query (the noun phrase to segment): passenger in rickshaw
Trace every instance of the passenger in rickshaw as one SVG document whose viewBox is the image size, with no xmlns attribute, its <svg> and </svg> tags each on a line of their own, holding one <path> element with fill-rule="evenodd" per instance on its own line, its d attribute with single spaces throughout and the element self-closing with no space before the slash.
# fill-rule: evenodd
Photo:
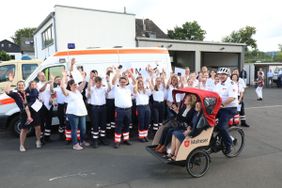
<svg viewBox="0 0 282 188">
<path fill-rule="evenodd" d="M 196 102 L 195 108 L 195 112 L 192 119 L 192 126 L 187 127 L 187 129 L 185 130 L 177 130 L 173 131 L 173 134 L 171 144 L 171 150 L 170 154 L 167 155 L 168 158 L 172 160 L 176 160 L 176 157 L 181 144 L 185 138 L 185 137 L 190 136 L 188 137 L 193 137 L 197 135 L 203 130 L 203 125 L 199 126 L 197 125 L 203 123 L 200 121 L 203 116 L 201 104 L 200 102 Z"/>
<path fill-rule="evenodd" d="M 176 121 L 170 121 L 170 124 L 166 127 L 164 129 L 162 133 L 161 138 L 159 143 L 155 149 L 156 152 L 161 153 L 165 153 L 166 149 L 166 147 L 170 144 L 172 136 L 172 132 L 176 130 L 186 130 L 188 126 L 192 126 L 192 119 L 195 112 L 195 109 L 194 109 L 197 98 L 195 95 L 189 94 L 184 97 L 183 103 L 179 108 L 175 105 L 172 105 L 171 108 L 177 115 L 176 116 Z"/>
</svg>

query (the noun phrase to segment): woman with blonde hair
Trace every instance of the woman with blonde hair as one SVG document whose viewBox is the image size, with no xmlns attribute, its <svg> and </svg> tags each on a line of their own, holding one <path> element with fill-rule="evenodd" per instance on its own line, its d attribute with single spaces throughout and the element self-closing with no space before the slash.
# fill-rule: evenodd
<svg viewBox="0 0 282 188">
<path fill-rule="evenodd" d="M 195 112 L 194 107 L 197 100 L 196 96 L 191 94 L 192 95 L 186 95 L 183 100 L 183 105 L 179 106 L 181 107 L 179 108 L 175 105 L 172 106 L 173 111 L 177 114 L 176 117 L 177 126 L 168 125 L 168 126 L 164 128 L 160 141 L 158 145 L 155 149 L 157 152 L 161 153 L 165 153 L 166 149 L 166 145 L 167 147 L 171 141 L 173 131 L 178 130 L 183 130 L 187 129 L 188 126 L 191 126 L 192 122 L 192 116 L 193 118 Z"/>
<path fill-rule="evenodd" d="M 147 137 L 148 135 L 148 130 L 151 117 L 151 112 L 149 104 L 149 96 L 151 95 L 153 88 L 153 87 L 149 79 L 145 80 L 148 84 L 145 88 L 143 79 L 138 79 L 137 83 L 134 89 L 134 94 L 136 98 L 136 106 L 138 122 L 138 133 L 140 142 L 147 142 L 149 141 Z"/>
</svg>

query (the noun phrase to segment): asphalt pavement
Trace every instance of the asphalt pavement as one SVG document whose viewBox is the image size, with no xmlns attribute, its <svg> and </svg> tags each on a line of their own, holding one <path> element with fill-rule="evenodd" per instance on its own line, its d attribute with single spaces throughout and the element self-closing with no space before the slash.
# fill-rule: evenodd
<svg viewBox="0 0 282 188">
<path fill-rule="evenodd" d="M 196 179 L 189 176 L 184 167 L 168 165 L 164 164 L 145 151 L 146 144 L 133 141 L 133 146 L 121 145 L 120 149 L 115 149 L 110 146 L 102 146 L 97 149 L 87 148 L 82 151 L 76 151 L 72 150 L 70 145 L 65 145 L 65 143 L 60 141 L 56 141 L 46 145 L 40 150 L 35 149 L 34 137 L 29 137 L 27 143 L 28 151 L 24 153 L 18 152 L 18 139 L 5 131 L 0 131 L 0 188 L 25 188 L 29 187 L 42 188 L 68 188 L 77 187 L 86 188 L 105 187 L 110 188 L 114 187 L 119 188 L 142 188 L 147 187 L 158 188 L 188 187 L 211 188 L 237 188 L 241 187 L 256 188 L 262 188 L 267 187 L 278 188 L 282 188 L 282 125 L 281 121 L 282 107 L 282 89 L 264 89 L 264 101 L 256 101 L 254 87 L 247 89 L 245 101 L 247 109 L 247 122 L 252 126 L 244 129 L 246 136 L 246 145 L 241 155 L 236 158 L 229 159 L 220 153 L 212 155 L 211 164 L 209 170 L 205 176 Z"/>
</svg>

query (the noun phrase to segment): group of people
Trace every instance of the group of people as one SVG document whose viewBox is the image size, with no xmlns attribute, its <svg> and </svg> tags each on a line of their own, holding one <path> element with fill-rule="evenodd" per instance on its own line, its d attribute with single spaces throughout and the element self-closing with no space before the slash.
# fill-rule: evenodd
<svg viewBox="0 0 282 188">
<path fill-rule="evenodd" d="M 38 74 L 38 82 L 34 81 L 30 82 L 26 89 L 23 81 L 18 82 L 16 91 L 12 90 L 8 84 L 5 90 L 6 94 L 13 98 L 20 109 L 21 124 L 20 143 L 20 151 L 26 151 L 25 141 L 29 126 L 35 126 L 36 142 L 36 147 L 41 148 L 43 144 L 50 141 L 52 120 L 52 114 L 53 108 L 57 107 L 57 114 L 59 121 L 59 127 L 58 131 L 62 138 L 72 142 L 72 146 L 74 150 L 80 150 L 91 145 L 96 148 L 100 145 L 109 145 L 107 137 L 113 136 L 114 144 L 114 148 L 119 148 L 122 143 L 126 145 L 131 145 L 130 138 L 131 127 L 138 129 L 138 138 L 140 142 L 148 142 L 148 135 L 156 132 L 163 123 L 165 119 L 172 117 L 175 113 L 179 114 L 178 119 L 184 123 L 181 129 L 166 131 L 170 133 L 165 136 L 156 150 L 162 152 L 169 140 L 174 146 L 174 153 L 177 153 L 177 148 L 185 136 L 193 133 L 193 127 L 198 121 L 201 114 L 201 103 L 196 100 L 195 96 L 191 95 L 185 96 L 179 94 L 174 98 L 172 92 L 175 89 L 186 87 L 191 87 L 218 92 L 223 99 L 222 108 L 219 113 L 219 122 L 222 132 L 223 138 L 226 142 L 227 150 L 230 149 L 231 141 L 226 125 L 229 119 L 239 112 L 241 116 L 241 125 L 248 127 L 244 110 L 244 90 L 246 86 L 244 80 L 239 77 L 239 69 L 234 69 L 231 75 L 230 68 L 220 68 L 218 71 L 214 70 L 209 70 L 204 66 L 199 73 L 191 72 L 187 66 L 184 74 L 167 73 L 164 69 L 162 71 L 158 71 L 149 65 L 146 68 L 146 77 L 139 72 L 135 73 L 131 70 L 123 70 L 119 67 L 108 67 L 105 75 L 100 76 L 97 70 L 90 71 L 88 80 L 82 67 L 75 68 L 76 61 L 72 58 L 70 71 L 62 71 L 62 76 L 51 77 L 47 82 L 44 72 Z M 87 119 L 90 120 L 90 131 L 91 139 L 87 137 Z M 78 72 L 83 79 L 77 83 L 73 77 Z M 14 77 L 10 76 L 8 80 L 12 81 Z M 179 105 L 184 101 L 185 107 Z M 172 152 L 172 159 L 174 155 Z"/>
</svg>

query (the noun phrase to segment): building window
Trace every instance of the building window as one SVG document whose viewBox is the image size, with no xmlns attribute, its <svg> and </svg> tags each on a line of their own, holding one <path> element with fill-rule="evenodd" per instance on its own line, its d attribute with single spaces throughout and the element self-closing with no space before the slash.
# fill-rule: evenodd
<svg viewBox="0 0 282 188">
<path fill-rule="evenodd" d="M 52 31 L 52 25 L 51 25 L 43 32 L 42 32 L 41 36 L 42 34 L 42 47 L 43 49 L 53 44 L 54 41 Z"/>
<path fill-rule="evenodd" d="M 4 43 L 3 44 L 2 42 L 1 47 L 4 48 Z"/>
</svg>

